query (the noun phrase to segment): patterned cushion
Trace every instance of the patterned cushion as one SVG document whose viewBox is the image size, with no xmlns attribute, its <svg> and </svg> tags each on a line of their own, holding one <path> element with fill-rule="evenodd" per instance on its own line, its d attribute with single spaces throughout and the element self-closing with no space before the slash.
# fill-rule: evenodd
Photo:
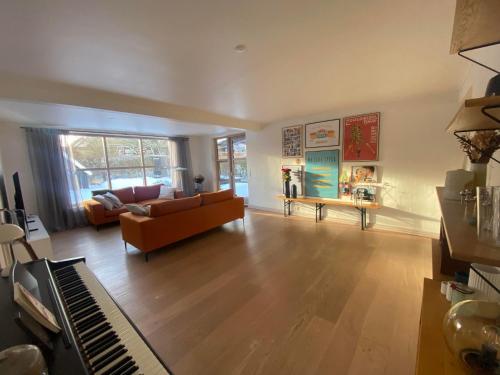
<svg viewBox="0 0 500 375">
<path fill-rule="evenodd" d="M 120 208 L 124 205 L 123 204 L 117 196 L 110 192 L 107 192 L 107 193 L 103 195 L 105 197 L 112 202 L 114 208 Z"/>
<path fill-rule="evenodd" d="M 113 208 L 113 203 L 106 197 L 102 195 L 97 195 L 93 196 L 93 199 L 102 204 L 106 210 L 112 210 Z"/>
</svg>

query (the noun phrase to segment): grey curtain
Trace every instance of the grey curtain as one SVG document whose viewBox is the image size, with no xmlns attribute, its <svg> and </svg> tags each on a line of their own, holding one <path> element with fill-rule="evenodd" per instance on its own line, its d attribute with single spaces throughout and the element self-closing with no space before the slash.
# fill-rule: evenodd
<svg viewBox="0 0 500 375">
<path fill-rule="evenodd" d="M 61 130 L 41 128 L 26 128 L 27 141 L 29 154 L 35 186 L 37 204 L 39 215 L 47 230 L 52 232 L 70 229 L 88 224 L 81 203 L 81 199 L 74 175 L 73 168 L 64 136 L 65 132 Z"/>
<path fill-rule="evenodd" d="M 182 189 L 187 196 L 192 196 L 194 193 L 194 186 L 191 159 L 190 147 L 188 138 L 178 137 L 169 138 L 173 143 L 173 166 L 175 175 L 174 181 L 178 181 L 177 185 L 182 188 Z"/>
</svg>

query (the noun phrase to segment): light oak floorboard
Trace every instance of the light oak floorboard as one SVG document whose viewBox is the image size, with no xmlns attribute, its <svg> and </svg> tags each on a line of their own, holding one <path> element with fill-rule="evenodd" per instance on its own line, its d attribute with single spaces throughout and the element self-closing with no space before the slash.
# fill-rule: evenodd
<svg viewBox="0 0 500 375">
<path fill-rule="evenodd" d="M 284 218 L 276 214 L 247 209 L 245 223 L 239 220 L 152 253 L 149 262 L 145 262 L 141 253 L 130 245 L 125 253 L 119 226 L 104 228 L 98 232 L 89 227 L 56 234 L 52 236 L 56 259 L 85 255 L 89 267 L 145 335 L 154 348 L 177 375 L 190 374 L 273 374 L 414 374 L 423 278 L 431 276 L 431 240 L 426 238 L 371 230 L 361 231 L 358 226 L 322 222 L 317 224 L 312 219 L 296 217 Z"/>
</svg>

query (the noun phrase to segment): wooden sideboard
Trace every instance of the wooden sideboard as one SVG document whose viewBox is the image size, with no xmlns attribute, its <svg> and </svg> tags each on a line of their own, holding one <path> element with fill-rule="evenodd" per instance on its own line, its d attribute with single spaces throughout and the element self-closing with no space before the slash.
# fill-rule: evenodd
<svg viewBox="0 0 500 375">
<path fill-rule="evenodd" d="M 424 283 L 420 322 L 419 339 L 417 355 L 416 372 L 417 375 L 465 375 L 466 373 L 457 359 L 453 357 L 451 352 L 447 347 L 443 333 L 442 326 L 443 317 L 452 305 L 446 299 L 440 292 L 440 281 L 425 278 Z"/>
</svg>

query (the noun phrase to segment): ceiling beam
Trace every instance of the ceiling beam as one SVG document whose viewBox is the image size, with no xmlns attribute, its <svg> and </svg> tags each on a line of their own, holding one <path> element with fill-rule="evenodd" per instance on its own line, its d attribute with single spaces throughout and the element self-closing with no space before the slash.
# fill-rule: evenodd
<svg viewBox="0 0 500 375">
<path fill-rule="evenodd" d="M 69 105 L 128 113 L 138 114 L 166 118 L 189 123 L 215 125 L 250 130 L 260 130 L 264 125 L 257 122 L 224 115 L 191 107 L 103 90 L 54 81 L 30 77 L 14 75 L 0 72 L 0 98 L 20 101 Z"/>
</svg>

